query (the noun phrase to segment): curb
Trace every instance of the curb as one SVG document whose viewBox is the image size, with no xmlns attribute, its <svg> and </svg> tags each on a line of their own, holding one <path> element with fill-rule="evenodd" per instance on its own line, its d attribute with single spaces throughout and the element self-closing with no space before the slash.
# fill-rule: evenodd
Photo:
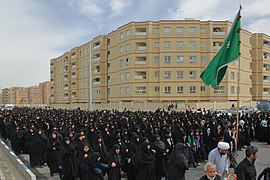
<svg viewBox="0 0 270 180">
<path fill-rule="evenodd" d="M 5 142 L 2 141 L 2 139 L 0 139 L 0 147 L 3 151 L 4 152 L 6 153 L 8 157 L 17 168 L 22 175 L 26 180 L 36 180 L 36 175 L 21 161 L 18 157 L 5 143 Z M 1 177 L 1 173 L 0 171 L 0 175 Z"/>
</svg>

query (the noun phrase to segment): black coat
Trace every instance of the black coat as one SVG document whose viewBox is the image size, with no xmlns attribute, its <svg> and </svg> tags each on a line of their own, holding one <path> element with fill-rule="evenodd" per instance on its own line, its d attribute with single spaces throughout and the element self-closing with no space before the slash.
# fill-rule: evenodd
<svg viewBox="0 0 270 180">
<path fill-rule="evenodd" d="M 184 149 L 185 147 L 183 143 L 177 143 L 171 154 L 168 164 L 167 179 L 170 180 L 185 180 L 185 171 L 188 170 L 188 161 L 184 154 Z"/>
<path fill-rule="evenodd" d="M 121 154 L 116 154 L 115 152 L 115 148 L 113 148 L 108 154 L 106 158 L 105 157 L 105 161 L 110 167 L 112 163 L 115 163 L 116 165 L 116 167 L 111 167 L 109 171 L 108 172 L 108 180 L 121 180 L 121 168 L 123 164 Z M 118 146 L 120 149 L 120 146 L 116 145 L 114 146 Z"/>
<path fill-rule="evenodd" d="M 60 155 L 61 153 L 60 160 L 62 168 L 62 173 L 64 176 L 65 177 L 72 177 L 75 179 L 77 178 L 78 174 L 78 163 L 76 151 L 73 145 L 71 144 L 66 144 L 66 142 L 64 142 L 61 144 L 60 151 Z"/>
</svg>

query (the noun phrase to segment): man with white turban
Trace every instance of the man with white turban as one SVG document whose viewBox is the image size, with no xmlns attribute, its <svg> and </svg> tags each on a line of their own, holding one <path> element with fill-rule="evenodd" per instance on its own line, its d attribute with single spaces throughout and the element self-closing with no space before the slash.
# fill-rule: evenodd
<svg viewBox="0 0 270 180">
<path fill-rule="evenodd" d="M 225 142 L 219 142 L 218 145 L 218 147 L 214 149 L 210 152 L 208 157 L 208 161 L 216 165 L 216 170 L 218 175 L 223 179 L 228 175 L 229 164 L 229 160 L 227 156 L 228 151 L 230 147 L 229 143 Z"/>
</svg>

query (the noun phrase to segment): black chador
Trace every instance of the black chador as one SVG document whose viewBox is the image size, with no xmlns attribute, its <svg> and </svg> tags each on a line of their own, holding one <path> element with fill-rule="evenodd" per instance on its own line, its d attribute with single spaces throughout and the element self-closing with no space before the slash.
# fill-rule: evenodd
<svg viewBox="0 0 270 180">
<path fill-rule="evenodd" d="M 110 167 L 110 170 L 108 172 L 108 180 L 121 180 L 121 168 L 123 164 L 122 159 L 120 152 L 120 146 L 116 144 L 117 145 L 114 145 L 110 152 L 108 154 L 106 158 L 105 159 L 106 165 L 107 163 Z"/>
<path fill-rule="evenodd" d="M 185 180 L 185 171 L 188 170 L 188 161 L 184 154 L 185 145 L 182 143 L 177 143 L 171 154 L 168 164 L 167 179 L 170 180 Z"/>
<path fill-rule="evenodd" d="M 54 173 L 58 173 L 59 172 L 60 160 L 60 139 L 57 134 L 59 133 L 55 132 L 52 132 L 51 136 L 50 136 L 48 141 L 46 154 L 47 160 L 47 164 L 50 170 L 50 174 L 52 177 Z"/>
<path fill-rule="evenodd" d="M 155 174 L 155 158 L 151 151 L 150 147 L 149 142 L 146 138 L 141 145 L 141 147 L 139 151 L 131 158 L 131 163 L 133 164 L 135 177 L 136 180 L 154 180 L 156 179 Z"/>
<path fill-rule="evenodd" d="M 67 136 L 61 144 L 60 151 L 60 160 L 62 168 L 62 172 L 61 173 L 63 176 L 62 180 L 76 180 L 78 175 L 78 163 L 76 151 L 72 143 L 70 143 L 70 140 Z"/>
</svg>

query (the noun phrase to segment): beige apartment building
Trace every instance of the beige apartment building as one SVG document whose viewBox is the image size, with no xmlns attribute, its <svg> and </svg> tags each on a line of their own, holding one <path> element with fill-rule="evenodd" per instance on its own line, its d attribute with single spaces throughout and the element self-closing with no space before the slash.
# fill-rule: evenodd
<svg viewBox="0 0 270 180">
<path fill-rule="evenodd" d="M 40 97 L 40 104 L 49 105 L 51 104 L 50 99 L 50 94 L 51 90 L 50 81 L 46 81 L 46 82 L 39 83 Z"/>
<path fill-rule="evenodd" d="M 115 108 L 121 110 L 125 108 L 133 110 L 142 109 L 149 109 L 153 110 L 159 107 L 165 107 L 169 103 L 173 103 L 182 108 L 190 106 L 210 108 L 227 108 L 237 103 L 237 89 L 238 63 L 240 63 L 240 105 L 256 105 L 255 101 L 265 97 L 258 94 L 265 95 L 269 88 L 265 83 L 258 87 L 253 87 L 261 83 L 257 76 L 270 81 L 270 73 L 267 77 L 266 66 L 257 63 L 264 61 L 262 56 L 268 49 L 265 42 L 270 38 L 264 34 L 260 41 L 259 36 L 243 29 L 241 33 L 241 57 L 229 65 L 225 76 L 221 84 L 216 88 L 205 86 L 199 77 L 201 73 L 222 46 L 224 40 L 230 29 L 232 23 L 227 21 L 204 21 L 189 19 L 187 20 L 165 20 L 127 23 L 109 34 L 95 37 L 91 41 L 64 54 L 51 60 L 51 97 L 52 105 L 59 107 L 77 107 L 99 109 L 110 109 Z M 263 76 L 260 70 L 259 65 L 264 74 Z"/>
<path fill-rule="evenodd" d="M 43 83 L 42 83 L 38 86 L 22 87 L 18 87 L 4 88 L 2 92 L 2 103 L 5 104 L 13 104 L 19 106 L 31 106 L 36 107 L 45 106 L 50 104 L 50 82 L 48 81 Z"/>
<path fill-rule="evenodd" d="M 253 84 L 252 91 L 253 99 L 255 100 L 270 99 L 270 36 L 267 35 L 262 33 L 256 33 L 252 34 L 252 46 L 254 47 L 252 50 L 252 69 L 253 73 L 252 80 Z"/>
</svg>

